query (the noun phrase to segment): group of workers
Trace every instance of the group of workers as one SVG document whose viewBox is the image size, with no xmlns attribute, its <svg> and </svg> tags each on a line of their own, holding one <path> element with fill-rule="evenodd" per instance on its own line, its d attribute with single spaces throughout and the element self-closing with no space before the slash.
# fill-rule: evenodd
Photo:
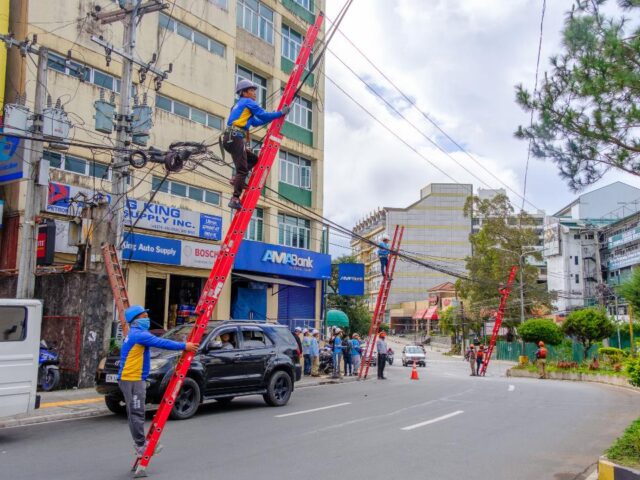
<svg viewBox="0 0 640 480">
<path fill-rule="evenodd" d="M 294 335 L 299 348 L 303 355 L 303 372 L 305 376 L 319 377 L 319 357 L 320 353 L 319 340 L 319 331 L 315 329 L 311 330 L 304 328 L 296 327 L 294 331 Z"/>
<path fill-rule="evenodd" d="M 484 345 L 478 345 L 477 351 L 473 344 L 470 344 L 464 356 L 465 360 L 469 362 L 471 371 L 471 376 L 479 376 L 480 374 L 482 364 L 484 361 L 486 353 Z M 542 379 L 546 378 L 546 364 L 547 350 L 543 341 L 538 341 L 538 348 L 535 353 L 537 367 L 539 378 Z"/>
</svg>

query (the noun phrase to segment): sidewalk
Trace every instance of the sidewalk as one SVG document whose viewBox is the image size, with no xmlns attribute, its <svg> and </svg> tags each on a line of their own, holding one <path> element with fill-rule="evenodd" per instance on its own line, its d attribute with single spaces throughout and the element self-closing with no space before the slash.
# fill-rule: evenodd
<svg viewBox="0 0 640 480">
<path fill-rule="evenodd" d="M 85 388 L 47 392 L 40 392 L 41 398 L 40 408 L 28 414 L 14 416 L 0 419 L 0 429 L 51 422 L 99 416 L 112 414 L 105 405 L 103 396 L 99 395 L 94 388 Z M 328 376 L 317 377 L 319 378 L 304 377 L 294 385 L 296 389 L 322 385 L 343 383 L 356 381 L 358 377 L 343 377 L 339 379 L 334 379 Z"/>
</svg>

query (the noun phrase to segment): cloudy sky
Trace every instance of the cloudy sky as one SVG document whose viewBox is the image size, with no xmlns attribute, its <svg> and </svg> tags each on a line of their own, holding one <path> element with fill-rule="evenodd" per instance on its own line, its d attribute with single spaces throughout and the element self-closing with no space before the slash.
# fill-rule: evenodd
<svg viewBox="0 0 640 480">
<path fill-rule="evenodd" d="M 528 116 L 514 102 L 514 86 L 519 83 L 533 88 L 539 35 L 542 0 L 355 0 L 340 29 L 369 59 L 432 119 L 474 158 L 459 150 L 415 109 L 339 34 L 334 37 L 326 60 L 325 151 L 325 216 L 349 227 L 369 212 L 381 206 L 404 207 L 418 199 L 420 188 L 432 182 L 472 183 L 475 188 L 506 188 L 514 204 L 520 207 L 522 198 L 508 188 L 522 195 L 528 144 L 514 138 L 513 133 L 519 124 L 528 124 Z M 526 210 L 542 209 L 551 214 L 576 197 L 559 177 L 554 164 L 532 158 L 529 164 Z M 540 74 L 549 69 L 549 57 L 560 50 L 560 34 L 566 13 L 573 0 L 548 0 L 545 17 Z M 640 181 L 627 175 L 609 173 L 591 190 L 620 179 L 640 188 Z M 403 120 L 369 90 L 342 62 L 351 68 L 410 121 Z M 334 19 L 344 0 L 328 0 L 328 17 Z M 373 119 L 334 85 L 339 86 L 376 117 L 383 125 Z M 453 159 L 436 148 L 429 139 L 439 144 Z M 386 130 L 385 126 L 402 138 L 408 146 Z M 334 243 L 348 243 L 334 237 Z"/>
</svg>

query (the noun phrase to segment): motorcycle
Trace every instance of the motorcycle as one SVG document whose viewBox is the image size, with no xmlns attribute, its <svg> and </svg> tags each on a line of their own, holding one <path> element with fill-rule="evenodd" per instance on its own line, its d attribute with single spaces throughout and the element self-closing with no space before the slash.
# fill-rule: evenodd
<svg viewBox="0 0 640 480">
<path fill-rule="evenodd" d="M 43 339 L 40 343 L 39 356 L 38 385 L 42 391 L 51 391 L 57 386 L 60 380 L 59 364 L 60 362 L 58 353 L 48 347 L 47 343 Z"/>
<path fill-rule="evenodd" d="M 394 350 L 393 352 L 392 348 L 388 348 L 387 355 L 387 361 L 389 365 L 391 365 L 393 364 L 394 356 Z"/>
<path fill-rule="evenodd" d="M 322 374 L 329 374 L 333 372 L 333 353 L 330 347 L 325 347 L 320 351 L 319 364 L 319 372 Z"/>
</svg>

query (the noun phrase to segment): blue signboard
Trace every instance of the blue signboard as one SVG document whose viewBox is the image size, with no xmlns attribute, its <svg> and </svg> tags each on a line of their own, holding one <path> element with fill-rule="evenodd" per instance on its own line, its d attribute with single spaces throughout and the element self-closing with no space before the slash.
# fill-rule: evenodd
<svg viewBox="0 0 640 480">
<path fill-rule="evenodd" d="M 318 279 L 331 279 L 331 255 L 322 254 L 311 251 L 266 243 L 244 240 L 240 246 L 234 264 L 234 269 L 288 276 Z"/>
<path fill-rule="evenodd" d="M 358 263 L 342 263 L 338 265 L 338 294 L 345 295 L 359 296 L 364 295 L 364 284 L 365 268 L 364 264 Z"/>
<path fill-rule="evenodd" d="M 135 233 L 125 233 L 124 238 L 122 258 L 126 261 L 136 261 L 175 265 L 181 265 L 181 250 L 182 246 L 180 240 L 152 236 Z"/>
<path fill-rule="evenodd" d="M 20 140 L 19 138 L 7 136 L 0 136 L 0 184 L 5 184 L 20 180 L 23 178 L 23 157 L 26 153 L 26 149 L 23 148 L 19 150 Z"/>
</svg>

